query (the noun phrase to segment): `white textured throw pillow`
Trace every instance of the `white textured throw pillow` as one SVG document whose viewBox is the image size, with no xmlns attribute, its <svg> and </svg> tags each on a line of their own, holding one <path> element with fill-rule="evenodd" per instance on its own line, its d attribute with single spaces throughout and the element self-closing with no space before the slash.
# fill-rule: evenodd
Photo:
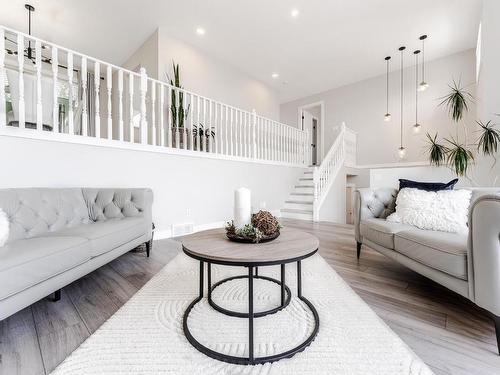
<svg viewBox="0 0 500 375">
<path fill-rule="evenodd" d="M 471 194 L 471 190 L 458 190 L 426 191 L 413 188 L 404 188 L 398 194 L 396 202 L 396 212 L 387 217 L 387 221 L 402 223 L 412 225 L 421 229 L 441 231 L 457 233 L 466 233 L 468 230 L 467 223 Z"/>
<path fill-rule="evenodd" d="M 9 222 L 7 214 L 1 209 L 0 210 L 0 247 L 5 246 L 3 245 L 7 242 L 9 235 Z"/>
</svg>

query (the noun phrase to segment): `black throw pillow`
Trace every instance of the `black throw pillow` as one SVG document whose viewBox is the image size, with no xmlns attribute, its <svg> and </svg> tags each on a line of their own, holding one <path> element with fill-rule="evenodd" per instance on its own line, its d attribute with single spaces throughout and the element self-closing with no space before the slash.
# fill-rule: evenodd
<svg viewBox="0 0 500 375">
<path fill-rule="evenodd" d="M 399 179 L 399 190 L 406 188 L 414 188 L 426 191 L 453 190 L 455 185 L 458 181 L 458 179 L 454 179 L 447 183 L 427 182 L 421 182 L 404 179 Z"/>
</svg>

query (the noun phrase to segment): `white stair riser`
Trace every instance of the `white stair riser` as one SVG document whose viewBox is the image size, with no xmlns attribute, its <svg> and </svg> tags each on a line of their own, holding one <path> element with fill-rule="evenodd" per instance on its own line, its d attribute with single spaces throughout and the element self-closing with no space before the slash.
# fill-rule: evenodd
<svg viewBox="0 0 500 375">
<path fill-rule="evenodd" d="M 308 193 L 312 194 L 314 192 L 314 188 L 312 187 L 304 187 L 299 186 L 294 188 L 294 192 L 301 193 Z"/>
<path fill-rule="evenodd" d="M 303 220 L 312 221 L 313 217 L 312 213 L 310 214 L 300 213 L 282 212 L 281 215 L 282 218 L 285 218 Z"/>
<path fill-rule="evenodd" d="M 287 200 L 290 201 L 294 201 L 309 202 L 313 202 L 313 196 L 311 195 L 298 195 L 290 194 Z"/>
<path fill-rule="evenodd" d="M 286 202 L 284 208 L 287 209 L 296 209 L 308 211 L 311 211 L 311 214 L 313 210 L 313 206 L 312 204 L 308 204 L 292 203 Z"/>
</svg>

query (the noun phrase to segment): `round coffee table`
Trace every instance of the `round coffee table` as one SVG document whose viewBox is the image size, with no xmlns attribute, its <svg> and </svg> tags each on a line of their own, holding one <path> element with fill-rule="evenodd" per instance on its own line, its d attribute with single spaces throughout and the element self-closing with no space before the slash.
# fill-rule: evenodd
<svg viewBox="0 0 500 375">
<path fill-rule="evenodd" d="M 182 240 L 183 250 L 186 254 L 200 262 L 199 275 L 199 295 L 188 306 L 183 317 L 183 327 L 184 333 L 189 342 L 198 350 L 206 355 L 218 360 L 234 364 L 251 365 L 277 361 L 285 358 L 289 358 L 305 349 L 315 338 L 319 329 L 319 316 L 313 304 L 302 295 L 301 261 L 317 252 L 319 244 L 318 239 L 312 235 L 305 232 L 284 228 L 278 238 L 270 242 L 258 244 L 245 244 L 233 242 L 227 239 L 224 229 L 217 229 L 200 232 L 186 237 Z M 291 302 L 291 291 L 285 283 L 285 264 L 297 262 L 297 297 L 306 304 L 313 314 L 315 324 L 312 332 L 307 339 L 297 346 L 287 351 L 270 356 L 262 357 L 254 357 L 254 336 L 253 319 L 275 313 L 283 309 Z M 187 322 L 191 310 L 204 296 L 204 263 L 207 263 L 208 302 L 214 309 L 226 315 L 248 319 L 249 333 L 248 357 L 236 357 L 217 352 L 205 346 L 195 339 L 189 329 Z M 248 313 L 237 312 L 223 308 L 215 303 L 212 299 L 212 291 L 222 284 L 235 279 L 248 279 L 249 304 Z M 253 282 L 256 278 L 281 285 L 281 298 L 280 305 L 270 310 L 259 312 L 254 312 L 253 297 Z M 223 279 L 212 285 L 211 274 L 211 264 L 234 266 L 240 266 L 248 268 L 248 274 Z M 281 280 L 259 275 L 257 267 L 281 265 Z"/>
</svg>

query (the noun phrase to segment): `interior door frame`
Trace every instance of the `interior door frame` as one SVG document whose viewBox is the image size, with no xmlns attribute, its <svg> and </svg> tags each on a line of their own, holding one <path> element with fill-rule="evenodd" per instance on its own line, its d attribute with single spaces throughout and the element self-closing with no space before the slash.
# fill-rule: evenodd
<svg viewBox="0 0 500 375">
<path fill-rule="evenodd" d="M 302 116 L 302 110 L 310 108 L 320 106 L 320 111 L 321 117 L 319 122 L 318 120 L 319 131 L 317 131 L 317 135 L 319 139 L 317 141 L 317 165 L 320 165 L 324 157 L 324 151 L 325 153 L 324 144 L 324 132 L 325 110 L 325 104 L 323 100 L 302 105 L 298 107 L 298 120 L 299 128 L 303 131 Z"/>
</svg>

